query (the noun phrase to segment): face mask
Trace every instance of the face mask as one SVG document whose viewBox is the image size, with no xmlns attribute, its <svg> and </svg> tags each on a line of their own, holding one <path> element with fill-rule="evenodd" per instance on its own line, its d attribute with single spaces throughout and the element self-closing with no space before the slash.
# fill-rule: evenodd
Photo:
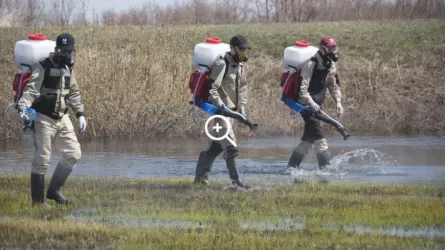
<svg viewBox="0 0 445 250">
<path fill-rule="evenodd" d="M 330 61 L 337 62 L 339 58 L 337 52 L 337 48 L 335 47 L 323 47 L 325 52 L 325 58 Z"/>
<path fill-rule="evenodd" d="M 246 54 L 246 50 L 242 50 L 237 48 L 238 47 L 235 47 L 235 51 L 236 53 L 234 57 L 235 61 L 238 62 L 247 62 L 248 60 L 248 58 Z"/>
<path fill-rule="evenodd" d="M 327 55 L 328 59 L 334 62 L 337 62 L 339 58 L 337 53 L 331 53 Z"/>
<path fill-rule="evenodd" d="M 66 65 L 70 67 L 71 66 L 73 65 L 73 57 L 74 53 L 75 52 L 71 51 L 58 50 L 57 53 L 54 54 L 53 59 L 56 64 Z"/>
</svg>

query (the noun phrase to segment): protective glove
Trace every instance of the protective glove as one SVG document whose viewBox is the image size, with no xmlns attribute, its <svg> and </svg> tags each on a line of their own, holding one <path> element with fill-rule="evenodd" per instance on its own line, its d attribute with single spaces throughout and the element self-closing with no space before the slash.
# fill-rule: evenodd
<svg viewBox="0 0 445 250">
<path fill-rule="evenodd" d="M 336 110 L 338 117 L 341 117 L 343 115 L 344 111 L 341 103 L 339 102 L 337 102 L 336 106 Z"/>
<path fill-rule="evenodd" d="M 30 108 L 19 108 L 19 116 L 21 119 L 24 126 L 27 127 L 31 126 L 31 124 L 33 121 L 35 117 L 36 113 L 34 109 Z"/>
<path fill-rule="evenodd" d="M 31 121 L 30 117 L 25 113 L 23 109 L 20 109 L 19 112 L 19 116 L 22 121 L 24 125 L 29 124 Z"/>
<path fill-rule="evenodd" d="M 224 103 L 221 99 L 218 99 L 216 106 L 219 112 L 219 113 L 223 114 L 227 109 L 226 105 Z"/>
<path fill-rule="evenodd" d="M 242 115 L 247 119 L 246 109 L 245 106 L 241 106 L 240 110 L 241 114 Z"/>
<path fill-rule="evenodd" d="M 321 112 L 321 108 L 320 107 L 315 101 L 311 100 L 310 99 L 309 104 L 310 109 L 316 113 L 320 113 Z"/>
<path fill-rule="evenodd" d="M 85 131 L 86 127 L 87 126 L 86 121 L 84 116 L 79 116 L 78 121 L 79 121 L 80 133 L 83 133 Z"/>
</svg>

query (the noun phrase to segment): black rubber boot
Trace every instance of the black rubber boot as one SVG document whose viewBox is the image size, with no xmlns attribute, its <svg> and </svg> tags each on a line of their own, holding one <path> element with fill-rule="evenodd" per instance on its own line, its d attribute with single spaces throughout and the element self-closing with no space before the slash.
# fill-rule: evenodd
<svg viewBox="0 0 445 250">
<path fill-rule="evenodd" d="M 196 168 L 194 183 L 195 184 L 202 184 L 207 185 L 208 183 L 208 177 L 212 167 L 213 163 L 218 155 L 224 151 L 219 143 L 213 142 L 210 147 L 207 151 L 203 151 L 200 153 Z"/>
<path fill-rule="evenodd" d="M 30 178 L 31 188 L 32 203 L 34 207 L 34 205 L 38 205 L 49 208 L 50 206 L 48 205 L 44 199 L 45 178 L 45 174 L 34 174 L 32 173 Z"/>
<path fill-rule="evenodd" d="M 300 167 L 300 165 L 303 160 L 305 156 L 305 155 L 300 153 L 295 150 L 294 149 L 289 159 L 288 163 L 288 167 L 291 167 L 299 169 Z"/>
<path fill-rule="evenodd" d="M 324 169 L 325 167 L 330 165 L 330 156 L 328 152 L 326 151 L 319 153 L 316 154 L 319 167 L 320 170 Z"/>
<path fill-rule="evenodd" d="M 250 189 L 250 186 L 246 184 L 243 184 L 240 180 L 238 171 L 236 163 L 236 158 L 238 155 L 238 149 L 232 145 L 228 145 L 227 148 L 225 156 L 226 165 L 228 169 L 230 180 L 231 178 L 232 184 L 244 189 Z"/>
<path fill-rule="evenodd" d="M 45 196 L 49 199 L 55 200 L 58 204 L 63 204 L 67 205 L 71 204 L 71 201 L 65 197 L 63 195 L 60 189 L 62 188 L 72 171 L 72 169 L 70 169 L 64 168 L 59 165 L 58 165 L 55 170 L 52 177 L 50 184 L 47 191 L 47 196 Z"/>
<path fill-rule="evenodd" d="M 289 159 L 288 163 L 288 167 L 298 168 L 299 170 L 300 166 L 300 165 L 303 160 L 305 156 L 309 151 L 309 150 L 312 146 L 312 144 L 306 141 L 301 141 L 298 146 L 294 149 Z"/>
</svg>

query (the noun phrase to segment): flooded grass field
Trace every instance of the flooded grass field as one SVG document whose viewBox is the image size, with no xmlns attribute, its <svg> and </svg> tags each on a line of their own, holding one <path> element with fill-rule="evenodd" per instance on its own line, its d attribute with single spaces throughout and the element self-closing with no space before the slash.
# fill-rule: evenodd
<svg viewBox="0 0 445 250">
<path fill-rule="evenodd" d="M 240 152 L 239 168 L 243 179 L 254 187 L 250 190 L 240 190 L 230 185 L 223 159 L 217 160 L 210 176 L 210 185 L 206 187 L 192 185 L 197 154 L 203 149 L 205 141 L 187 141 L 128 142 L 116 141 L 82 143 L 83 158 L 66 184 L 64 194 L 74 202 L 70 207 L 60 206 L 50 201 L 51 209 L 31 208 L 29 174 L 32 152 L 27 148 L 24 152 L 19 150 L 21 145 L 4 145 L 0 155 L 2 160 L 0 179 L 0 244 L 2 248 L 65 249 L 441 249 L 445 248 L 445 154 L 445 141 L 441 138 L 408 138 L 402 139 L 361 137 L 345 141 L 330 139 L 330 149 L 334 157 L 331 167 L 322 171 L 316 170 L 316 161 L 312 151 L 300 170 L 286 170 L 287 157 L 299 139 L 275 138 L 239 141 Z M 52 174 L 59 157 L 55 154 L 48 173 Z"/>
<path fill-rule="evenodd" d="M 243 179 L 257 181 L 263 185 L 292 183 L 297 179 L 343 183 L 369 183 L 378 184 L 401 183 L 445 183 L 445 138 L 428 137 L 414 138 L 354 137 L 346 141 L 334 137 L 329 140 L 330 151 L 334 158 L 330 167 L 322 171 L 318 171 L 314 152 L 310 152 L 303 162 L 302 169 L 290 171 L 286 168 L 288 158 L 293 148 L 297 145 L 299 138 L 276 138 L 243 140 L 239 142 L 240 154 L 238 162 L 238 168 Z M 119 177 L 142 178 L 160 177 L 164 178 L 181 177 L 193 179 L 198 155 L 206 146 L 206 140 L 133 141 L 116 141 L 102 142 L 86 142 L 82 144 L 83 156 L 72 175 L 87 177 Z M 14 174 L 29 173 L 33 155 L 30 145 L 9 145 L 5 144 L 0 151 L 2 162 L 0 166 L 0 172 Z M 221 153 L 217 159 L 212 170 L 211 179 L 217 179 L 228 180 L 228 173 Z M 57 153 L 54 153 L 48 173 L 51 174 L 60 157 Z"/>
</svg>

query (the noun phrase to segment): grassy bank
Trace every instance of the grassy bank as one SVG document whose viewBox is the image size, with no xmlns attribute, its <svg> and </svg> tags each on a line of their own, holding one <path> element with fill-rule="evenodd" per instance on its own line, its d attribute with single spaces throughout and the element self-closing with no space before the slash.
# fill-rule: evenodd
<svg viewBox="0 0 445 250">
<path fill-rule="evenodd" d="M 32 208 L 30 204 L 28 176 L 14 176 L 2 175 L 0 179 L 0 232 L 0 242 L 6 247 L 22 247 L 27 246 L 43 248 L 55 247 L 70 248 L 96 248 L 141 249 L 149 247 L 153 249 L 308 249 L 346 249 L 383 248 L 388 249 L 421 247 L 431 249 L 445 245 L 445 238 L 441 236 L 431 237 L 425 235 L 409 236 L 347 231 L 351 226 L 358 225 L 374 229 L 400 228 L 407 230 L 430 228 L 445 230 L 445 216 L 443 212 L 445 186 L 398 185 L 376 186 L 371 185 L 299 184 L 266 188 L 259 186 L 248 192 L 227 188 L 226 183 L 214 182 L 209 188 L 192 186 L 190 180 L 94 179 L 70 178 L 63 193 L 75 203 L 69 207 L 59 206 L 49 201 L 52 207 L 47 210 Z M 162 221 L 157 226 L 153 226 L 153 221 Z M 271 225 L 282 225 L 274 229 Z M 268 223 L 269 227 L 261 226 Z"/>
<path fill-rule="evenodd" d="M 196 122 L 189 113 L 191 107 L 188 103 L 191 96 L 187 87 L 193 47 L 207 36 L 219 36 L 227 43 L 231 36 L 237 33 L 245 34 L 249 39 L 253 50 L 248 53 L 251 59 L 247 67 L 249 82 L 249 115 L 252 120 L 259 123 L 261 127 L 258 135 L 300 135 L 302 128 L 302 119 L 289 119 L 290 110 L 280 101 L 280 62 L 284 48 L 293 44 L 295 40 L 305 39 L 315 45 L 323 35 L 332 35 L 338 39 L 340 48 L 340 67 L 344 97 L 345 116 L 340 120 L 354 134 L 442 134 L 445 127 L 445 115 L 443 107 L 445 93 L 443 69 L 445 52 L 445 22 L 437 20 L 423 21 L 399 21 L 286 24 L 275 24 L 174 26 L 165 28 L 147 27 L 94 28 L 86 27 L 42 29 L 8 28 L 1 29 L 0 52 L 0 81 L 10 83 L 15 70 L 12 59 L 14 41 L 25 38 L 30 32 L 41 32 L 53 39 L 59 32 L 70 31 L 76 38 L 77 45 L 76 64 L 77 76 L 87 110 L 89 126 L 85 136 L 89 138 L 127 136 L 140 137 L 174 137 L 203 135 L 204 121 Z M 0 138 L 7 139 L 19 138 L 21 134 L 17 117 L 13 115 L 0 118 Z M 7 102 L 11 100 L 10 84 L 1 84 L 0 89 L 0 108 L 4 109 Z M 325 109 L 332 115 L 335 107 L 329 95 Z M 237 130 L 239 134 L 248 135 L 248 130 L 244 127 Z"/>
</svg>

